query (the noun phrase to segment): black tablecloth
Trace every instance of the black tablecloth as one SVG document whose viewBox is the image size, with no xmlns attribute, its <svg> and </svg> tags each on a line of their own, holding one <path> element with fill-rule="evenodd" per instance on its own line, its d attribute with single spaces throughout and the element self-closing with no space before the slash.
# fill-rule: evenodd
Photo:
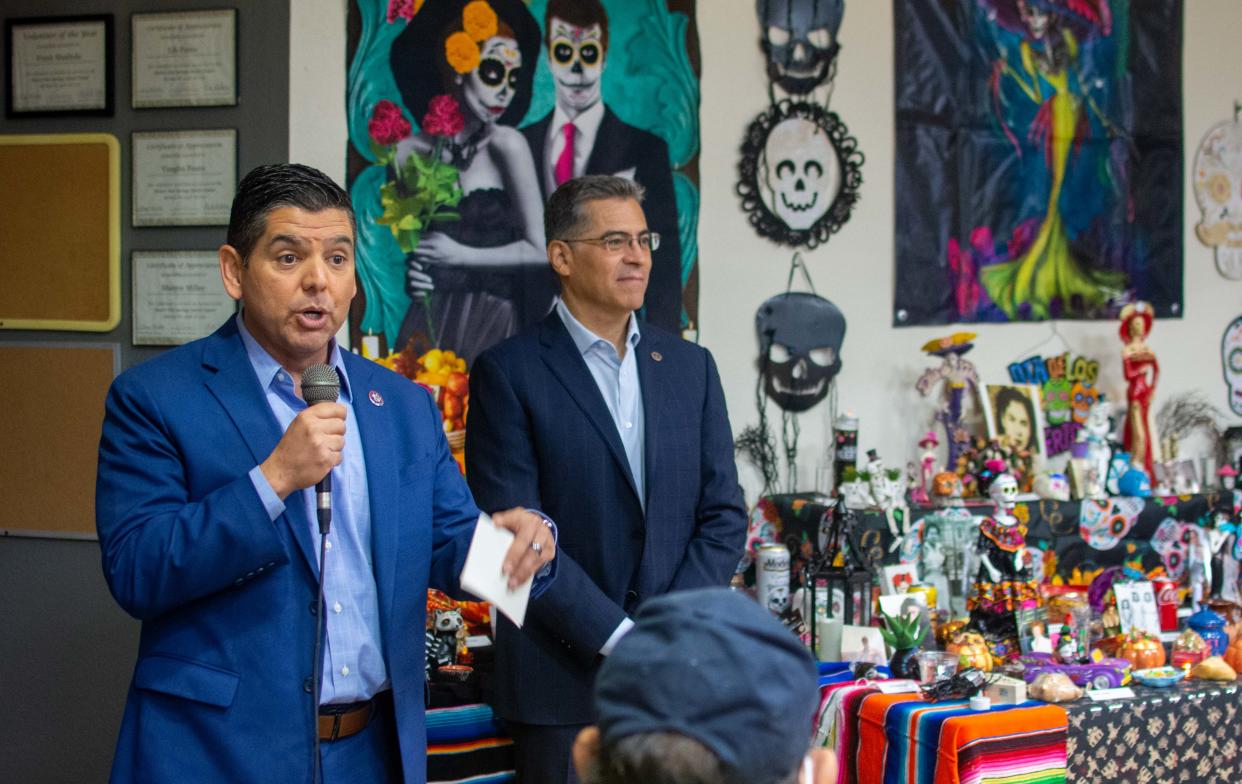
<svg viewBox="0 0 1242 784">
<path fill-rule="evenodd" d="M 1185 681 L 1170 688 L 1153 688 L 1132 684 L 1136 697 L 1097 703 L 1084 699 L 1065 707 L 1068 717 L 1067 757 L 1069 782 L 1116 782 L 1122 784 L 1219 784 L 1242 782 L 1242 766 L 1238 757 L 1242 746 L 1242 683 Z"/>
</svg>

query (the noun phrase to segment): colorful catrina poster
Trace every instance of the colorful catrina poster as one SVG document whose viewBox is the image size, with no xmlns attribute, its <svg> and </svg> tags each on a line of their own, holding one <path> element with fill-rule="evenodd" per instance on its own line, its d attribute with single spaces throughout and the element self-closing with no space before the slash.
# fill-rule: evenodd
<svg viewBox="0 0 1242 784">
<path fill-rule="evenodd" d="M 351 6 L 348 94 L 349 188 L 358 216 L 360 296 L 355 299 L 350 324 L 354 343 L 387 350 L 445 348 L 470 362 L 487 347 L 544 316 L 552 305 L 556 284 L 544 251 L 543 205 L 548 194 L 564 179 L 585 174 L 617 174 L 643 185 L 649 229 L 660 234 L 643 310 L 650 323 L 675 331 L 696 321 L 699 107 L 697 41 L 692 0 L 357 0 Z"/>
<path fill-rule="evenodd" d="M 1165 0 L 1136 3 L 1124 0 L 895 0 L 896 98 L 896 279 L 894 323 L 899 325 L 1115 318 L 1126 301 L 1147 300 L 1161 317 L 1182 314 L 1182 214 L 1181 3 Z"/>
</svg>

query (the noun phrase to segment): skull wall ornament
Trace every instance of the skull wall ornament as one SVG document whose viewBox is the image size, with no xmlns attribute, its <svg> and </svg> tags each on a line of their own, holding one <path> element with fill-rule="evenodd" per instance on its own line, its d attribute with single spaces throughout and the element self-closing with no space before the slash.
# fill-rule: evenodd
<svg viewBox="0 0 1242 784">
<path fill-rule="evenodd" d="M 1230 322 L 1223 336 L 1221 349 L 1223 374 L 1228 388 L 1228 395 L 1230 408 L 1235 414 L 1242 415 L 1242 315 Z"/>
<path fill-rule="evenodd" d="M 756 9 L 762 35 L 760 45 L 766 60 L 769 80 L 790 95 L 805 95 L 830 79 L 839 49 L 837 37 L 844 11 L 844 0 L 757 0 Z"/>
<path fill-rule="evenodd" d="M 846 329 L 845 319 L 840 309 L 828 300 L 808 292 L 787 292 L 768 299 L 757 310 L 755 322 L 760 351 L 760 370 L 767 396 L 781 408 L 791 412 L 805 411 L 821 401 L 827 394 L 829 385 L 842 367 L 841 351 Z"/>
<path fill-rule="evenodd" d="M 792 230 L 809 230 L 827 211 L 840 186 L 840 168 L 836 153 L 823 129 L 809 120 L 793 116 L 776 125 L 768 135 L 760 165 L 762 176 L 764 204 Z"/>
<path fill-rule="evenodd" d="M 749 221 L 759 235 L 788 246 L 813 248 L 824 242 L 847 221 L 859 197 L 864 156 L 857 148 L 857 142 L 836 114 L 811 103 L 782 100 L 761 113 L 747 129 L 738 166 L 739 178 L 736 188 Z"/>
<path fill-rule="evenodd" d="M 1202 212 L 1201 222 L 1196 226 L 1196 234 L 1203 243 L 1215 249 L 1216 264 L 1220 275 L 1233 280 L 1242 280 L 1242 125 L 1236 119 L 1217 124 L 1207 133 L 1196 154 L 1194 165 L 1194 190 L 1197 203 Z"/>
</svg>

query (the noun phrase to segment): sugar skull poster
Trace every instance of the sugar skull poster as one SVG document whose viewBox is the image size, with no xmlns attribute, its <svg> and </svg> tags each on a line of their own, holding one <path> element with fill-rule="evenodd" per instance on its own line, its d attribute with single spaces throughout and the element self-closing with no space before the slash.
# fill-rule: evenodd
<svg viewBox="0 0 1242 784">
<path fill-rule="evenodd" d="M 1219 123 L 1209 130 L 1202 141 L 1195 157 L 1193 173 L 1193 184 L 1196 201 L 1201 212 L 1201 219 L 1196 228 L 1196 234 L 1203 244 L 1214 249 L 1217 269 L 1222 276 L 1231 280 L 1242 280 L 1242 124 L 1238 117 L 1242 107 L 1236 107 L 1233 120 Z"/>
<path fill-rule="evenodd" d="M 450 350 L 469 364 L 484 349 L 547 314 L 557 288 L 544 252 L 543 203 L 563 180 L 586 174 L 610 174 L 632 179 L 645 188 L 644 210 L 649 228 L 662 236 L 654 255 L 642 314 L 651 323 L 677 333 L 697 320 L 698 104 L 697 36 L 693 0 L 356 0 L 351 9 L 347 114 L 349 129 L 349 188 L 359 218 L 359 293 L 350 316 L 351 338 L 371 352 L 434 348 Z"/>
<path fill-rule="evenodd" d="M 1159 317 L 1182 315 L 1182 248 L 1181 5 L 1173 2 L 1134 3 L 1129 0 L 896 0 L 896 281 L 893 318 L 896 325 L 1114 318 L 1127 301 L 1149 300 Z"/>
</svg>

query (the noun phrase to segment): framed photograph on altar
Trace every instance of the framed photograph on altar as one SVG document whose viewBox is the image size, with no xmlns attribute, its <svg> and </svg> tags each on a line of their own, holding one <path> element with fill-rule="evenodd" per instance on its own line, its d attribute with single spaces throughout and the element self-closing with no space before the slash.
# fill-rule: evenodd
<svg viewBox="0 0 1242 784">
<path fill-rule="evenodd" d="M 886 664 L 888 659 L 887 649 L 879 628 L 867 626 L 843 625 L 841 633 L 841 661 L 864 662 L 876 664 Z"/>
<path fill-rule="evenodd" d="M 1044 439 L 1044 429 L 1039 389 L 1032 385 L 999 385 L 989 384 L 985 386 L 984 407 L 988 436 L 998 441 L 1003 448 L 1015 451 L 1026 451 L 1033 455 L 1045 454 Z"/>
<path fill-rule="evenodd" d="M 132 15 L 131 104 L 134 109 L 147 108 L 237 106 L 237 9 L 219 9 L 215 10 L 136 13 Z"/>
<path fill-rule="evenodd" d="M 882 593 L 886 595 L 904 594 L 908 587 L 919 582 L 916 564 L 896 564 L 883 566 L 881 570 L 882 581 L 881 585 Z"/>
<path fill-rule="evenodd" d="M 109 14 L 5 19 L 5 115 L 10 118 L 68 115 L 112 116 L 114 88 L 113 16 Z"/>
</svg>

